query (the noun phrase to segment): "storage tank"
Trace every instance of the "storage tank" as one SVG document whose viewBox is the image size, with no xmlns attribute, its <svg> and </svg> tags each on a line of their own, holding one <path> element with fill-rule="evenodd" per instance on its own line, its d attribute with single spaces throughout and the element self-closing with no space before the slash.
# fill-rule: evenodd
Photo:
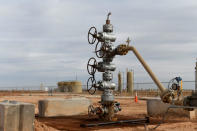
<svg viewBox="0 0 197 131">
<path fill-rule="evenodd" d="M 82 83 L 79 81 L 72 81 L 71 84 L 71 89 L 72 91 L 71 92 L 77 93 L 81 93 L 82 91 Z"/>
<path fill-rule="evenodd" d="M 127 92 L 133 95 L 134 82 L 132 81 L 134 80 L 133 77 L 133 71 L 127 71 Z"/>
<path fill-rule="evenodd" d="M 120 71 L 118 74 L 118 92 L 121 93 L 122 91 L 122 75 Z"/>
<path fill-rule="evenodd" d="M 79 81 L 60 81 L 62 82 L 58 82 L 58 88 L 60 92 L 68 92 L 77 93 L 81 93 L 82 91 L 82 83 Z"/>
</svg>

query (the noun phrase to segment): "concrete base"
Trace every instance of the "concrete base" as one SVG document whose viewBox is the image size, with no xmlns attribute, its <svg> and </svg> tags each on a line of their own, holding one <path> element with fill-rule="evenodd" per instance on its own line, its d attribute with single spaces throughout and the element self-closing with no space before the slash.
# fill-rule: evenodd
<svg viewBox="0 0 197 131">
<path fill-rule="evenodd" d="M 18 131 L 19 127 L 19 116 L 20 110 L 18 104 L 14 104 L 5 102 L 1 102 L 3 103 L 0 103 L 0 130 L 3 131 Z"/>
<path fill-rule="evenodd" d="M 34 129 L 34 124 L 35 112 L 35 108 L 33 104 L 28 103 L 24 103 L 13 101 L 4 101 L 0 103 L 0 131 L 33 131 Z"/>
<path fill-rule="evenodd" d="M 34 127 L 35 111 L 35 106 L 33 104 L 27 103 L 19 103 L 20 105 L 20 116 L 19 127 L 19 131 L 34 131 Z"/>
<path fill-rule="evenodd" d="M 167 115 L 166 112 L 167 110 L 170 105 L 171 104 L 164 103 L 159 99 L 150 99 L 148 100 L 147 101 L 147 113 L 148 115 L 153 117 L 157 116 L 161 116 L 165 115 L 169 116 L 172 115 L 170 116 L 186 117 L 192 119 L 196 119 L 197 117 L 197 109 L 195 109 L 192 111 L 188 111 L 181 108 L 171 108 L 169 109 Z"/>
<path fill-rule="evenodd" d="M 76 115 L 87 114 L 88 112 L 88 107 L 91 103 L 92 102 L 88 99 L 84 97 L 80 97 L 78 98 L 72 98 L 68 99 L 58 98 L 54 98 L 42 100 L 39 101 L 39 106 L 38 104 L 39 110 L 39 116 L 42 117 L 47 117 L 64 116 L 69 116 Z"/>
</svg>

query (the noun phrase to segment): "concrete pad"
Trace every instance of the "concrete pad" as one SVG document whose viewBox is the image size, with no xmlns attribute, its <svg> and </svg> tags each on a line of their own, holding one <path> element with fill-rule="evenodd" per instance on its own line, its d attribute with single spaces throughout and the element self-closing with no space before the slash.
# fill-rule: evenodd
<svg viewBox="0 0 197 131">
<path fill-rule="evenodd" d="M 171 105 L 169 104 L 164 103 L 159 99 L 148 99 L 147 102 L 147 114 L 150 116 L 155 116 L 164 114 L 167 110 L 167 108 Z"/>
<path fill-rule="evenodd" d="M 39 116 L 42 117 L 48 117 L 63 116 L 67 116 L 78 115 L 87 114 L 88 112 L 88 107 L 91 103 L 92 102 L 88 99 L 84 97 L 80 97 L 76 98 L 71 98 L 67 99 L 59 98 L 49 98 L 51 99 L 40 100 L 38 105 L 39 109 Z"/>
<path fill-rule="evenodd" d="M 169 109 L 167 114 L 166 113 L 168 108 L 170 105 L 171 104 L 164 103 L 159 99 L 151 99 L 147 100 L 147 113 L 148 115 L 153 117 L 158 116 L 162 116 L 166 114 L 167 115 L 170 116 L 171 114 L 171 116 L 186 117 L 192 119 L 196 119 L 197 117 L 197 109 L 195 109 L 192 111 L 185 110 L 182 108 L 171 108 Z"/>
<path fill-rule="evenodd" d="M 19 128 L 19 116 L 20 118 L 19 113 L 20 111 L 19 106 L 18 104 L 14 104 L 5 102 L 1 102 L 3 103 L 0 103 L 0 131 L 20 131 L 18 130 Z"/>
<path fill-rule="evenodd" d="M 35 113 L 35 109 L 34 105 L 29 103 L 25 103 L 14 101 L 7 101 L 7 100 L 0 103 L 0 115 L 1 113 L 0 120 L 0 130 L 3 131 L 34 131 L 34 123 Z"/>
<path fill-rule="evenodd" d="M 195 110 L 189 112 L 190 119 L 197 119 L 197 109 L 193 109 Z"/>
<path fill-rule="evenodd" d="M 33 104 L 27 103 L 20 103 L 20 116 L 19 127 L 19 131 L 34 131 L 34 127 L 35 111 L 35 106 Z"/>
</svg>

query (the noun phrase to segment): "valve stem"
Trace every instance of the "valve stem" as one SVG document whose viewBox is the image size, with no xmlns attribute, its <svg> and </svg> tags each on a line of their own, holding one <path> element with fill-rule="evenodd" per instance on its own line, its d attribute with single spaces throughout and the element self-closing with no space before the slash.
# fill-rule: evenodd
<svg viewBox="0 0 197 131">
<path fill-rule="evenodd" d="M 110 17 L 111 13 L 110 11 L 107 16 L 106 24 L 110 24 L 109 15 Z"/>
</svg>

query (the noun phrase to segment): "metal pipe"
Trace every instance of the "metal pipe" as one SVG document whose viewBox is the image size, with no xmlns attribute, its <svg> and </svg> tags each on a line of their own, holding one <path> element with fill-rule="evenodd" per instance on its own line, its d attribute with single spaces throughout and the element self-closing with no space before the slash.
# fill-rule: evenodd
<svg viewBox="0 0 197 131">
<path fill-rule="evenodd" d="M 157 78 L 150 68 L 139 53 L 135 48 L 136 47 L 130 46 L 129 45 L 128 50 L 134 51 L 133 52 L 138 59 L 141 63 L 142 65 L 148 73 L 152 79 L 155 83 L 162 93 L 163 93 L 167 90 L 166 89 Z"/>
<path fill-rule="evenodd" d="M 116 124 L 128 123 L 131 124 L 142 124 L 149 123 L 149 117 L 146 117 L 144 118 L 132 120 L 125 120 L 117 121 L 103 122 L 99 123 L 87 124 L 81 124 L 80 127 L 87 127 L 102 126 Z"/>
</svg>

